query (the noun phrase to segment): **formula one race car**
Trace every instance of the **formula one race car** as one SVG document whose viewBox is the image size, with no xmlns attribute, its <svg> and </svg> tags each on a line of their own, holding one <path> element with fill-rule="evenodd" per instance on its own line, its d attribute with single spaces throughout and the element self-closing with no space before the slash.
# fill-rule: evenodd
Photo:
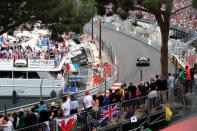
<svg viewBox="0 0 197 131">
<path fill-rule="evenodd" d="M 140 57 L 142 58 L 137 58 L 136 66 L 149 66 L 150 64 L 150 59 L 146 57 Z"/>
</svg>

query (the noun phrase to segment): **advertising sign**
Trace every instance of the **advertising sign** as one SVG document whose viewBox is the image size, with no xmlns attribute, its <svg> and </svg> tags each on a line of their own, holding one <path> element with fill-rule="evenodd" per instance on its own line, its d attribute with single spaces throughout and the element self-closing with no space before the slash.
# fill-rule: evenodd
<svg viewBox="0 0 197 131">
<path fill-rule="evenodd" d="M 45 68 L 54 68 L 54 60 L 43 60 L 33 59 L 29 59 L 28 62 L 28 67 L 35 67 L 40 68 L 38 67 Z"/>
<path fill-rule="evenodd" d="M 9 59 L 0 59 L 0 67 L 13 67 L 13 60 L 11 59 L 7 60 Z"/>
</svg>

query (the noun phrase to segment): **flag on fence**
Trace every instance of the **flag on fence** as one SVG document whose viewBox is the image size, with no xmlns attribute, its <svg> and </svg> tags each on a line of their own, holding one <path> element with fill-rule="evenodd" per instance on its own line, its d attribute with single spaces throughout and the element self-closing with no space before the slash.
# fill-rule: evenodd
<svg viewBox="0 0 197 131">
<path fill-rule="evenodd" d="M 58 127 L 57 125 L 58 128 L 58 131 L 72 131 L 76 129 L 77 127 L 77 115 L 74 115 L 68 118 L 60 119 L 56 119 Z"/>
<path fill-rule="evenodd" d="M 10 45 L 6 44 L 3 34 L 1 36 L 1 41 L 0 39 L 1 42 L 0 43 L 4 45 L 4 46 L 8 46 Z"/>
<path fill-rule="evenodd" d="M 115 105 L 117 104 L 113 105 L 110 106 L 106 107 L 105 107 L 101 109 L 101 113 L 100 122 L 111 120 L 117 116 L 120 111 L 119 105 Z"/>
<path fill-rule="evenodd" d="M 45 121 L 44 124 L 46 129 L 44 130 L 46 131 L 50 131 L 50 128 L 49 121 Z"/>
<path fill-rule="evenodd" d="M 70 33 L 66 38 L 66 40 L 70 40 L 70 36 L 71 38 Z"/>
</svg>

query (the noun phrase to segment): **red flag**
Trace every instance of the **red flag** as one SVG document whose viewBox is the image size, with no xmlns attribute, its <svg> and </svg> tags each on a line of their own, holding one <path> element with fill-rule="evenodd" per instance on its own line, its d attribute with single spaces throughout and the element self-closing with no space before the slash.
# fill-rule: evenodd
<svg viewBox="0 0 197 131">
<path fill-rule="evenodd" d="M 63 131 L 72 131 L 77 129 L 77 116 L 75 115 L 72 116 L 68 118 L 58 119 L 56 119 L 58 127 L 58 131 L 60 130 Z"/>
<path fill-rule="evenodd" d="M 66 38 L 66 40 L 70 40 L 70 33 Z"/>
<path fill-rule="evenodd" d="M 70 65 L 68 63 L 66 66 L 67 74 L 70 75 Z"/>
<path fill-rule="evenodd" d="M 84 35 L 80 38 L 89 38 L 89 36 Z"/>
<path fill-rule="evenodd" d="M 4 42 L 4 46 L 9 46 L 9 45 L 5 43 L 5 40 L 2 33 L 2 38 Z"/>
<path fill-rule="evenodd" d="M 62 43 L 62 44 L 66 50 L 66 45 L 64 40 Z"/>
</svg>

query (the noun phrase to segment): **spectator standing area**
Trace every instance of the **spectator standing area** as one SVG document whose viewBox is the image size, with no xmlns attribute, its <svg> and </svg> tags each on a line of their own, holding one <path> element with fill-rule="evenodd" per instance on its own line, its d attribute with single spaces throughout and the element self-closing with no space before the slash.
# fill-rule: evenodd
<svg viewBox="0 0 197 131">
<path fill-rule="evenodd" d="M 140 127 L 153 124 L 157 122 L 165 119 L 165 112 L 166 108 L 170 107 L 173 113 L 174 117 L 181 114 L 183 110 L 183 103 L 182 105 L 183 98 L 178 95 L 181 91 L 178 85 L 174 89 L 170 89 L 161 91 L 157 91 L 156 95 L 152 95 L 153 90 L 154 91 L 152 86 L 154 82 L 151 80 L 152 82 L 149 87 L 145 87 L 143 83 L 137 87 L 134 84 L 127 87 L 124 83 L 119 90 L 118 88 L 115 92 L 110 92 L 109 96 L 103 96 L 99 91 L 96 95 L 91 96 L 88 91 L 85 92 L 86 96 L 84 99 L 84 108 L 80 108 L 76 100 L 72 95 L 70 98 L 70 91 L 68 91 L 68 95 L 60 99 L 55 102 L 49 103 L 40 102 L 40 105 L 36 105 L 30 109 L 21 109 L 17 112 L 13 113 L 7 112 L 5 116 L 0 115 L 1 128 L 6 129 L 4 128 L 10 129 L 14 128 L 18 131 L 32 130 L 53 130 L 55 131 L 60 129 L 63 131 L 66 129 L 71 129 L 83 131 L 100 130 L 117 128 L 121 128 L 125 124 L 131 123 L 132 128 L 136 126 L 135 124 L 139 122 L 142 123 Z M 143 94 L 144 89 L 142 88 L 146 88 L 147 93 Z M 172 91 L 175 95 L 169 95 Z M 160 94 L 162 94 L 162 101 L 160 95 Z M 132 95 L 136 93 L 135 97 Z"/>
</svg>

